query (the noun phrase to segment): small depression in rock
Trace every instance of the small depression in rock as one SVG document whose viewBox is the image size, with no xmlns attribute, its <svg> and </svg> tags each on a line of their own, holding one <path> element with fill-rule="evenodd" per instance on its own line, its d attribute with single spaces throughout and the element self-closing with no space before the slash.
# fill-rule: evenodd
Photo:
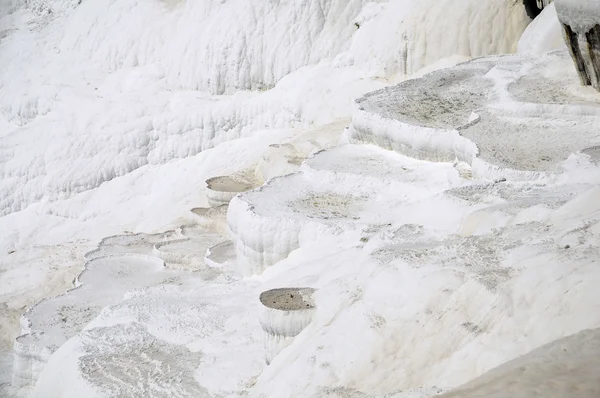
<svg viewBox="0 0 600 398">
<path fill-rule="evenodd" d="M 235 259 L 235 246 L 232 241 L 224 241 L 213 246 L 208 249 L 208 253 L 205 258 L 210 262 L 215 265 L 221 265 L 230 260 Z"/>
<path fill-rule="evenodd" d="M 285 311 L 294 311 L 310 309 L 314 308 L 314 303 L 312 299 L 312 295 L 316 289 L 310 288 L 279 288 L 263 292 L 260 296 L 260 300 L 263 305 L 269 308 Z"/>
<path fill-rule="evenodd" d="M 542 11 L 552 0 L 522 0 L 527 14 L 532 20 L 536 18 Z"/>
<path fill-rule="evenodd" d="M 244 192 L 249 190 L 253 188 L 253 186 L 246 182 L 235 180 L 228 176 L 218 176 L 206 180 L 207 188 L 214 191 L 225 192 Z"/>
<path fill-rule="evenodd" d="M 593 146 L 582 150 L 582 154 L 583 153 L 589 156 L 590 156 L 592 163 L 596 164 L 600 164 L 600 146 Z"/>
<path fill-rule="evenodd" d="M 197 216 L 203 219 L 210 220 L 216 220 L 221 218 L 226 217 L 228 207 L 227 203 L 219 206 L 213 207 L 206 207 L 192 208 L 190 211 Z"/>
<path fill-rule="evenodd" d="M 487 103 L 494 90 L 494 84 L 492 80 L 484 77 L 495 65 L 491 62 L 480 61 L 476 63 L 463 64 L 447 70 L 442 70 L 432 73 L 427 79 L 420 79 L 408 80 L 399 84 L 369 93 L 357 100 L 358 105 L 364 110 L 389 119 L 395 119 L 405 123 L 425 127 L 434 128 L 453 129 L 468 123 L 472 111 Z"/>
</svg>

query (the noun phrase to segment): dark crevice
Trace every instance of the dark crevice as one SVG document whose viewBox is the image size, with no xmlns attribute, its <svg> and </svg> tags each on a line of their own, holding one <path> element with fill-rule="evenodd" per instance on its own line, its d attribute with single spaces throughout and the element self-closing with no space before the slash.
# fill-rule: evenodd
<svg viewBox="0 0 600 398">
<path fill-rule="evenodd" d="M 588 46 L 589 56 L 591 60 L 591 67 L 594 71 L 588 71 L 588 74 L 594 74 L 594 76 L 590 78 L 592 85 L 600 92 L 600 31 L 600 25 L 596 24 L 591 30 L 586 33 L 587 44 Z"/>
<path fill-rule="evenodd" d="M 543 5 L 539 6 L 538 5 L 538 1 L 536 0 L 523 0 L 524 5 L 526 11 L 528 15 L 532 20 L 540 14 L 544 7 Z"/>
<path fill-rule="evenodd" d="M 563 24 L 563 27 L 569 50 L 573 59 L 579 75 L 582 85 L 590 85 L 591 83 L 588 75 L 586 69 L 585 64 L 579 45 L 577 34 L 573 31 L 569 25 Z"/>
</svg>

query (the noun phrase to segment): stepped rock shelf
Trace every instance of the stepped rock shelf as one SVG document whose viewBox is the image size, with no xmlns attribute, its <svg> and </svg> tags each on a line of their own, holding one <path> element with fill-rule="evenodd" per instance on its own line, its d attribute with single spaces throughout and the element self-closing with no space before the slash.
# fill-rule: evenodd
<svg viewBox="0 0 600 398">
<path fill-rule="evenodd" d="M 263 292 L 260 296 L 260 300 L 263 307 L 259 317 L 261 327 L 265 334 L 265 360 L 268 365 L 280 351 L 291 344 L 293 340 L 312 320 L 315 310 L 312 295 L 315 289 L 309 288 L 279 288 Z"/>
<path fill-rule="evenodd" d="M 352 145 L 344 145 L 317 154 L 305 162 L 298 173 L 273 179 L 265 185 L 251 192 L 244 193 L 234 198 L 230 204 L 227 217 L 232 240 L 235 246 L 238 270 L 244 275 L 259 274 L 268 267 L 285 258 L 303 242 L 317 241 L 321 235 L 335 231 L 342 232 L 357 231 L 383 223 L 389 210 L 385 201 L 392 195 L 398 202 L 416 200 L 422 197 L 422 192 L 413 185 L 417 183 L 427 184 L 433 192 L 442 191 L 452 186 L 446 175 L 455 171 L 450 164 L 420 162 L 377 148 L 368 148 Z M 431 177 L 430 172 L 439 171 L 439 177 Z M 399 196 L 394 192 L 403 192 Z"/>
<path fill-rule="evenodd" d="M 370 143 L 419 159 L 448 162 L 457 159 L 470 164 L 476 177 L 506 177 L 530 179 L 555 170 L 557 165 L 571 154 L 596 145 L 600 142 L 597 126 L 600 119 L 600 98 L 595 91 L 579 86 L 577 76 L 566 51 L 558 51 L 536 58 L 516 55 L 482 58 L 371 93 L 357 100 L 357 107 L 349 132 L 349 141 L 355 143 Z M 523 142 L 536 142 L 536 155 L 532 157 L 531 148 Z"/>
<path fill-rule="evenodd" d="M 234 197 L 238 194 L 252 189 L 257 186 L 257 183 L 250 182 L 245 180 L 233 178 L 232 176 L 219 176 L 208 179 L 206 182 L 207 187 L 206 192 L 207 199 L 210 207 L 217 207 L 228 204 L 231 200 Z"/>
<path fill-rule="evenodd" d="M 91 386 L 106 395 L 165 394 L 181 396 L 232 396 L 222 385 L 241 385 L 239 395 L 276 396 L 288 382 L 290 395 L 327 396 L 320 384 L 348 386 L 347 392 L 369 391 L 381 395 L 441 380 L 445 392 L 541 345 L 600 325 L 597 304 L 589 300 L 598 288 L 597 260 L 600 256 L 600 175 L 597 164 L 599 105 L 595 90 L 579 86 L 567 52 L 558 52 L 536 59 L 521 56 L 484 58 L 362 97 L 346 137 L 351 143 L 313 154 L 294 173 L 274 178 L 258 189 L 234 194 L 229 206 L 218 197 L 213 208 L 194 208 L 191 215 L 198 225 L 150 236 L 144 234 L 110 237 L 87 256 L 87 269 L 79 278 L 80 286 L 64 295 L 43 301 L 26 314 L 27 323 L 17 345 L 15 380 L 23 385 L 38 382 L 39 391 L 69 390 L 74 397 L 81 386 Z M 575 335 L 597 347 L 597 333 Z M 506 179 L 471 179 L 465 169 L 472 169 L 474 176 L 502 176 Z M 317 307 L 311 297 L 317 290 L 327 298 Z M 72 382 L 57 387 L 65 368 Z M 574 304 L 585 316 L 571 317 Z M 579 340 L 567 345 L 580 353 Z M 263 273 L 259 278 L 241 278 L 238 274 L 250 275 Z M 218 237 L 226 228 L 232 240 Z M 551 117 L 561 128 L 544 124 Z M 363 344 L 347 356 L 351 345 Z M 95 283 L 110 288 L 91 290 Z M 364 369 L 379 369 L 376 377 Z M 478 389 L 486 378 L 473 381 Z M 299 368 L 308 377 L 296 377 Z M 278 366 L 289 359 L 293 366 Z M 531 289 L 532 280 L 541 289 Z M 331 369 L 345 370 L 332 375 Z"/>
<path fill-rule="evenodd" d="M 436 162 L 441 170 L 455 160 L 458 175 L 484 179 L 521 181 L 542 180 L 562 172 L 565 160 L 574 153 L 589 153 L 600 144 L 600 98 L 592 88 L 580 86 L 567 51 L 556 51 L 540 57 L 516 55 L 481 58 L 368 94 L 357 100 L 357 107 L 346 135 L 349 142 L 355 144 L 372 144 L 412 158 Z M 341 146 L 315 155 L 303 163 L 298 173 L 275 178 L 255 191 L 243 193 L 232 200 L 227 217 L 240 271 L 244 275 L 258 274 L 268 267 L 285 258 L 303 242 L 316 241 L 323 232 L 334 230 L 358 230 L 380 223 L 385 216 L 364 209 L 384 209 L 378 200 L 400 184 L 410 200 L 411 184 L 426 179 L 413 174 L 416 160 L 403 157 L 392 157 L 372 148 Z M 447 180 L 431 186 L 441 190 L 449 188 L 451 183 Z M 427 163 L 423 168 L 432 168 L 436 163 Z"/>
</svg>

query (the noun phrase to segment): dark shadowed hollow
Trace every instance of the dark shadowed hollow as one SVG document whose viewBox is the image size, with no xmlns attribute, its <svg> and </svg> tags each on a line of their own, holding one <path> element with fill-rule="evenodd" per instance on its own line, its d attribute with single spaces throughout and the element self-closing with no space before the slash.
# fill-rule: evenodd
<svg viewBox="0 0 600 398">
<path fill-rule="evenodd" d="M 541 12 L 543 10 L 544 6 L 541 2 L 538 4 L 538 0 L 523 0 L 524 5 L 527 13 L 530 18 L 533 19 L 538 16 Z"/>
</svg>

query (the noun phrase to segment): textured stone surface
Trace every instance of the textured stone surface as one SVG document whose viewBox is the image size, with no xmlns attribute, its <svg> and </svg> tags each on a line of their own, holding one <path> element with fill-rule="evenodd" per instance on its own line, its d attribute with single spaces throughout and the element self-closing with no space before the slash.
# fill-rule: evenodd
<svg viewBox="0 0 600 398">
<path fill-rule="evenodd" d="M 592 85 L 596 90 L 600 91 L 600 2 L 596 1 L 583 1 L 579 2 L 565 1 L 559 1 L 557 4 L 557 15 L 563 26 L 563 36 L 572 57 L 582 85 Z"/>
<path fill-rule="evenodd" d="M 292 343 L 294 338 L 312 321 L 315 309 L 312 297 L 314 289 L 310 288 L 279 288 L 263 292 L 260 296 L 260 300 L 264 307 L 259 319 L 262 328 L 265 334 L 265 360 L 268 365 L 278 353 Z"/>
</svg>

